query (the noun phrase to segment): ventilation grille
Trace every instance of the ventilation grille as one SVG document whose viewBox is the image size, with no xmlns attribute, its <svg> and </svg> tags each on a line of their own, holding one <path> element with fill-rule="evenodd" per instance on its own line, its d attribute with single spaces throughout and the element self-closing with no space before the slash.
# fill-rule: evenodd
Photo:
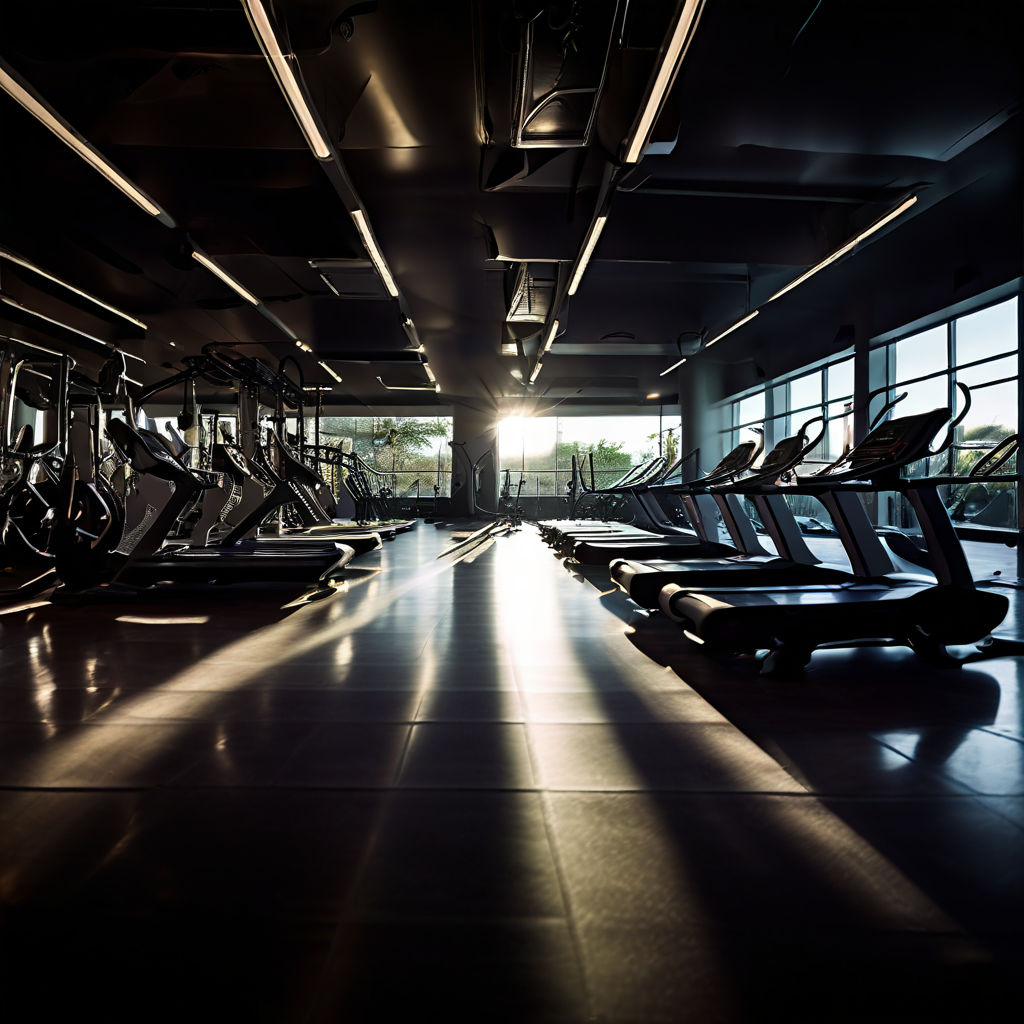
<svg viewBox="0 0 1024 1024">
<path fill-rule="evenodd" d="M 509 309 L 506 321 L 510 323 L 545 323 L 550 309 L 554 285 L 553 280 L 538 280 L 529 272 L 527 264 L 520 264 L 518 268 Z"/>
<path fill-rule="evenodd" d="M 390 297 L 379 275 L 371 262 L 367 260 L 345 259 L 310 260 L 310 265 L 320 276 L 329 289 L 340 298 L 361 299 L 386 299 Z"/>
</svg>

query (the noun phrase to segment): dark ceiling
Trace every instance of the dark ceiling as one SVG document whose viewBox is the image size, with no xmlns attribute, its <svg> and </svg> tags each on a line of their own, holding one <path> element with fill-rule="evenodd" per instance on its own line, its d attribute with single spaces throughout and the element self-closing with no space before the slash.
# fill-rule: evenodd
<svg viewBox="0 0 1024 1024">
<path fill-rule="evenodd" d="M 173 228 L 142 212 L 5 94 L 0 96 L 1 245 L 147 322 L 145 333 L 10 262 L 0 261 L 0 293 L 147 360 L 132 368 L 147 383 L 205 343 L 254 343 L 271 360 L 295 353 L 294 336 L 313 350 L 299 355 L 308 382 L 333 383 L 319 359 L 343 376 L 335 400 L 407 405 L 562 393 L 632 402 L 668 387 L 658 374 L 683 353 L 772 374 L 826 354 L 835 339 L 888 330 L 1021 275 L 1021 68 L 1014 4 L 977 2 L 948 13 L 933 3 L 707 0 L 643 160 L 623 166 L 624 146 L 683 0 L 481 0 L 477 2 L 277 0 L 270 9 L 285 49 L 295 52 L 308 95 L 338 155 L 325 163 L 311 153 L 269 69 L 239 0 L 41 3 L 0 7 L 0 61 L 170 215 Z M 783 297 L 705 354 L 699 348 L 912 194 L 918 203 L 855 251 Z M 0 333 L 64 345 L 87 364 L 101 346 L 8 304 L 2 304 Z M 521 265 L 526 260 L 542 318 L 559 320 L 559 331 L 534 385 L 525 384 L 547 327 L 543 321 L 506 322 Z M 363 207 L 401 294 L 391 299 L 373 270 L 349 212 L 354 201 Z M 609 219 L 576 295 L 565 296 L 569 273 L 599 207 Z M 194 246 L 207 253 L 262 301 L 256 309 L 189 257 Z M 517 83 L 524 82 L 526 106 L 552 87 L 569 91 L 524 127 L 516 120 Z M 419 363 L 402 356 L 419 340 L 443 389 L 435 396 Z"/>
</svg>

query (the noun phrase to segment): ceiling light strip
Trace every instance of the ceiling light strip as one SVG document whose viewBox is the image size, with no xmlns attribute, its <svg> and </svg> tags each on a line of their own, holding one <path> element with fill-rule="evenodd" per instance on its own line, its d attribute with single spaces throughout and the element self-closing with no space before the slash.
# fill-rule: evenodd
<svg viewBox="0 0 1024 1024">
<path fill-rule="evenodd" d="M 704 0 L 686 0 L 680 13 L 649 93 L 642 113 L 633 134 L 624 159 L 624 164 L 636 164 L 643 155 L 665 98 L 673 83 L 695 29 L 704 5 Z"/>
<path fill-rule="evenodd" d="M 238 294 L 249 302 L 256 306 L 260 306 L 260 300 L 216 263 L 200 251 L 196 250 L 192 252 L 192 257 L 231 288 Z"/>
<path fill-rule="evenodd" d="M 574 275 L 568 289 L 568 296 L 575 295 L 594 250 L 609 216 L 601 215 L 595 219 L 591 227 L 585 244 L 578 261 Z"/>
<path fill-rule="evenodd" d="M 768 302 L 773 301 L 795 288 L 815 274 L 848 253 L 860 243 L 900 215 L 917 202 L 917 196 L 912 196 L 899 204 L 841 247 L 788 284 L 769 298 Z"/>
<path fill-rule="evenodd" d="M 8 250 L 0 248 L 0 258 L 5 259 L 54 283 L 137 326 L 143 330 L 149 329 L 145 323 L 127 313 L 80 289 L 61 278 Z"/>
<path fill-rule="evenodd" d="M 396 299 L 399 295 L 397 287 L 382 254 L 379 249 L 371 231 L 364 212 L 360 209 L 350 210 L 350 214 L 356 226 L 368 254 L 390 295 Z"/>
<path fill-rule="evenodd" d="M 391 386 L 384 383 L 381 377 L 377 376 L 376 378 L 383 388 L 390 391 L 428 391 L 440 393 L 440 385 L 435 383 L 431 385 L 399 386 Z"/>
<path fill-rule="evenodd" d="M 756 309 L 740 320 L 718 335 L 706 344 L 705 348 L 710 346 L 733 332 L 754 318 L 759 314 L 759 310 Z"/>
<path fill-rule="evenodd" d="M 122 174 L 26 85 L 16 78 L 4 65 L 0 64 L 0 87 L 29 113 L 134 203 L 147 213 L 161 220 L 166 226 L 174 227 L 174 221 L 160 206 Z"/>
<path fill-rule="evenodd" d="M 338 383 L 342 383 L 342 377 L 330 366 L 324 360 L 319 360 L 318 362 L 321 367 L 328 372 L 329 375 Z"/>
<path fill-rule="evenodd" d="M 669 373 L 682 365 L 687 361 L 687 357 L 684 357 L 664 370 L 658 376 L 663 377 Z"/>
<path fill-rule="evenodd" d="M 274 76 L 311 150 L 319 160 L 332 159 L 333 153 L 319 125 L 318 120 L 307 99 L 298 75 L 298 61 L 294 54 L 284 54 L 263 4 L 258 0 L 242 0 L 251 27 L 258 40 Z"/>
<path fill-rule="evenodd" d="M 30 315 L 80 336 L 106 349 L 115 348 L 110 343 L 59 320 L 50 317 L 35 310 L 25 306 L 4 294 L 0 294 L 0 302 L 5 304 L 19 311 Z"/>
<path fill-rule="evenodd" d="M 536 381 L 542 368 L 542 362 L 538 359 L 529 378 L 529 383 L 533 385 Z"/>
<path fill-rule="evenodd" d="M 559 322 L 556 318 L 552 323 L 549 329 L 544 343 L 540 351 L 541 356 L 545 355 L 550 349 L 552 345 L 559 327 Z"/>
</svg>

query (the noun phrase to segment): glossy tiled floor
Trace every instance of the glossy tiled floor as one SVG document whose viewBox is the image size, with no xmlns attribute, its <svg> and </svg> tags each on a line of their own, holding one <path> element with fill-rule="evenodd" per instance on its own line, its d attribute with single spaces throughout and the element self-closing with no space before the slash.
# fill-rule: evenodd
<svg viewBox="0 0 1024 1024">
<path fill-rule="evenodd" d="M 1024 722 L 1019 662 L 1008 658 L 941 673 L 893 650 L 818 654 L 802 682 L 765 682 L 750 661 L 688 654 L 668 623 L 636 614 L 624 599 L 568 572 L 528 529 L 458 562 L 436 558 L 449 534 L 424 525 L 353 567 L 346 589 L 325 601 L 289 607 L 287 590 L 247 588 L 148 594 L 133 602 L 76 608 L 37 603 L 0 610 L 0 1013 L 8 1020 L 65 1019 L 69 1012 L 106 1021 L 758 1021 L 1001 1020 L 1024 949 Z"/>
</svg>

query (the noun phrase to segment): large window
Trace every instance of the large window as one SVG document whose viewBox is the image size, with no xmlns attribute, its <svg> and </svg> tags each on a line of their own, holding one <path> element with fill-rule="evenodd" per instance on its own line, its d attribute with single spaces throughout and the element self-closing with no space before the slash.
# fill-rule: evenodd
<svg viewBox="0 0 1024 1024">
<path fill-rule="evenodd" d="M 358 454 L 372 469 L 388 478 L 387 484 L 397 496 L 433 496 L 435 483 L 440 496 L 450 496 L 452 461 L 452 417 L 339 417 L 323 416 L 320 422 L 320 445 Z M 313 442 L 313 428 L 311 420 L 307 426 L 307 443 Z"/>
<path fill-rule="evenodd" d="M 765 430 L 765 449 L 790 436 L 815 417 L 824 416 L 828 418 L 828 427 L 820 445 L 810 454 L 809 460 L 819 462 L 832 461 L 852 444 L 854 372 L 852 355 L 789 375 L 755 391 L 732 399 L 723 448 L 728 450 L 753 437 L 752 431 Z M 815 433 L 820 429 L 820 424 L 812 424 L 810 430 Z"/>
<path fill-rule="evenodd" d="M 509 470 L 513 486 L 518 486 L 519 476 L 523 478 L 523 496 L 564 495 L 570 480 L 573 453 L 582 461 L 592 451 L 594 459 L 595 483 L 598 487 L 610 484 L 633 466 L 661 454 L 671 464 L 679 458 L 678 443 L 680 428 L 679 419 L 655 416 L 576 417 L 508 417 L 499 424 L 499 460 L 502 471 Z"/>
<path fill-rule="evenodd" d="M 874 417 L 885 403 L 906 392 L 892 415 L 905 415 L 945 406 L 963 408 L 956 383 L 970 387 L 972 404 L 947 452 L 908 469 L 907 475 L 945 475 L 965 477 L 974 464 L 1018 429 L 1018 300 L 1015 296 L 958 316 L 941 319 L 925 328 L 881 339 L 870 351 L 871 402 L 868 415 Z M 854 359 L 848 352 L 830 360 L 816 364 L 729 399 L 722 446 L 725 451 L 754 436 L 750 430 L 764 430 L 766 449 L 793 433 L 814 416 L 825 415 L 829 423 L 823 443 L 810 455 L 811 468 L 839 457 L 853 443 Z M 954 523 L 1007 530 L 1018 528 L 1016 479 L 1016 459 L 1012 459 L 1000 469 L 1001 479 L 957 483 L 940 489 Z M 867 500 L 869 514 L 880 527 L 895 526 L 910 534 L 921 533 L 908 502 L 898 494 L 888 493 Z M 1002 545 L 968 539 L 964 545 L 976 575 L 992 571 L 995 566 L 1016 576 L 1014 552 Z M 824 509 L 796 495 L 791 502 L 795 514 L 825 522 Z M 821 557 L 836 561 L 838 542 L 824 533 L 811 547 Z M 865 401 L 868 395 L 857 395 L 857 402 Z"/>
<path fill-rule="evenodd" d="M 959 382 L 971 388 L 971 407 L 957 431 L 953 445 L 942 455 L 910 470 L 915 474 L 944 474 L 965 476 L 974 464 L 1018 428 L 1018 299 L 1014 297 L 904 337 L 895 338 L 873 353 L 876 364 L 884 366 L 886 393 L 875 401 L 875 406 L 904 392 L 908 395 L 896 406 L 896 416 L 947 405 L 960 409 L 963 400 L 954 386 Z M 954 522 L 1011 529 L 1018 527 L 1016 482 L 996 480 L 945 488 L 945 498 Z M 883 519 L 888 513 L 893 524 L 912 531 L 917 527 L 905 500 L 895 496 L 881 512 Z M 1000 476 L 1016 473 L 1015 458 L 1002 468 Z M 980 549 L 970 556 L 973 564 L 992 552 Z"/>
</svg>

